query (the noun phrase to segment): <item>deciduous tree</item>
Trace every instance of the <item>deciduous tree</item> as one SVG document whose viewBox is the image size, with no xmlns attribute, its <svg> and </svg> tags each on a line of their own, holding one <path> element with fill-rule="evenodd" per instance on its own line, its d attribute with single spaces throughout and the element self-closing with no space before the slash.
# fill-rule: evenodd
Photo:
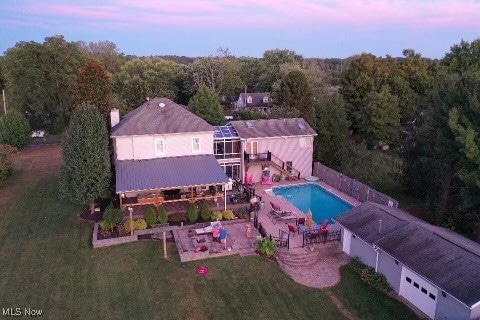
<svg viewBox="0 0 480 320">
<path fill-rule="evenodd" d="M 273 99 L 274 103 L 274 110 L 272 110 L 272 116 L 275 117 L 292 115 L 292 116 L 304 118 L 312 127 L 315 127 L 314 111 L 313 106 L 313 92 L 306 76 L 303 72 L 296 70 L 286 75 L 283 79 L 277 91 L 275 91 Z"/>
<path fill-rule="evenodd" d="M 180 89 L 177 85 L 182 69 L 178 63 L 160 58 L 146 58 L 144 59 L 135 59 L 127 62 L 121 68 L 121 72 L 115 78 L 115 91 L 127 104 L 131 108 L 136 108 L 148 99 L 146 98 L 165 97 L 176 101 Z"/>
<path fill-rule="evenodd" d="M 76 77 L 78 70 L 84 63 L 84 57 L 75 43 L 65 41 L 62 35 L 54 37 L 47 37 L 43 43 L 32 42 L 20 42 L 6 51 L 4 65 L 4 76 L 9 107 L 23 112 L 27 111 L 31 114 L 39 114 L 38 118 L 43 120 L 42 126 L 54 132 L 61 132 L 68 120 L 67 108 L 70 102 L 73 88 L 76 82 Z"/>
<path fill-rule="evenodd" d="M 95 62 L 90 60 L 79 70 L 77 78 L 77 83 L 73 93 L 71 108 L 72 109 L 80 105 L 88 104 L 96 107 L 104 118 L 108 117 L 111 108 L 112 92 L 112 85 L 110 77 L 106 71 L 102 67 L 102 66 Z"/>
</svg>

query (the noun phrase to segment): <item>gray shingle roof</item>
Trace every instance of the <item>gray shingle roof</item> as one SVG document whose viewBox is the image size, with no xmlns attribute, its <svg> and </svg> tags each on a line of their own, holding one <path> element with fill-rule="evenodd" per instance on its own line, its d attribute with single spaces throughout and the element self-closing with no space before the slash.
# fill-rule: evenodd
<svg viewBox="0 0 480 320">
<path fill-rule="evenodd" d="M 273 137 L 294 136 L 316 136 L 316 133 L 304 119 L 300 118 L 291 118 L 287 119 L 272 119 L 260 120 L 234 121 L 229 123 L 235 128 L 238 133 L 240 138 L 244 139 L 251 138 Z M 252 127 L 248 128 L 247 122 L 251 123 Z"/>
<path fill-rule="evenodd" d="M 136 135 L 165 134 L 170 133 L 199 132 L 214 131 L 214 127 L 209 124 L 204 120 L 187 110 L 187 107 L 177 104 L 166 98 L 155 98 L 146 102 L 141 106 L 126 115 L 113 129 L 111 135 L 112 137 Z M 165 107 L 160 107 L 160 103 L 164 103 Z"/>
<path fill-rule="evenodd" d="M 175 188 L 199 185 L 218 184 L 223 184 L 228 182 L 229 180 L 213 155 L 197 155 L 193 156 L 170 157 L 144 160 L 120 160 L 115 162 L 116 172 L 116 192 L 120 193 L 132 191 L 153 190 L 158 189 Z"/>
<path fill-rule="evenodd" d="M 445 229 L 431 225 L 399 209 L 387 207 L 382 205 L 367 202 L 336 218 L 339 223 L 370 244 L 375 244 L 384 251 L 465 304 L 471 306 L 480 301 L 480 244 Z M 378 235 L 378 219 L 382 219 L 382 229 Z"/>
<path fill-rule="evenodd" d="M 242 101 L 242 105 L 246 106 L 247 107 L 252 107 L 259 108 L 272 107 L 272 101 L 269 93 L 245 93 L 240 93 L 239 100 Z M 252 97 L 252 101 L 251 103 L 247 103 L 245 104 L 246 99 L 245 96 L 248 97 L 248 96 Z M 268 97 L 268 102 L 264 104 L 263 99 L 264 97 Z"/>
</svg>

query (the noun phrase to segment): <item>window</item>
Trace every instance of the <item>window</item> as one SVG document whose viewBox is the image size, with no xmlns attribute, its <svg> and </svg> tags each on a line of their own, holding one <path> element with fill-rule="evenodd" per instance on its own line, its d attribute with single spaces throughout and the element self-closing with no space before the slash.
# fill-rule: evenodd
<svg viewBox="0 0 480 320">
<path fill-rule="evenodd" d="M 292 165 L 293 167 L 292 161 L 286 161 L 285 166 L 287 167 L 285 168 L 287 172 L 292 173 Z"/>
<path fill-rule="evenodd" d="M 247 98 L 247 103 L 251 103 L 250 104 L 252 103 L 252 98 L 253 97 L 249 96 Z"/>
<path fill-rule="evenodd" d="M 226 175 L 234 180 L 239 180 L 240 178 L 240 164 L 222 164 L 222 166 Z"/>
<path fill-rule="evenodd" d="M 436 296 L 431 293 L 430 292 L 429 297 L 433 300 L 437 299 L 436 298 Z"/>
<path fill-rule="evenodd" d="M 214 142 L 214 152 L 215 156 L 217 159 L 221 159 L 240 158 L 240 141 L 223 140 L 219 140 Z"/>
<path fill-rule="evenodd" d="M 410 283 L 412 282 L 411 278 L 407 277 L 406 276 L 406 280 L 409 284 Z"/>
<path fill-rule="evenodd" d="M 421 290 L 422 293 L 427 294 L 427 290 L 426 289 L 422 287 Z"/>
<path fill-rule="evenodd" d="M 419 284 L 415 282 L 413 283 L 414 287 L 419 288 Z"/>
<path fill-rule="evenodd" d="M 155 154 L 158 156 L 163 156 L 166 154 L 165 141 L 164 139 L 155 139 Z"/>
<path fill-rule="evenodd" d="M 263 99 L 263 103 L 268 103 L 268 96 L 264 96 Z"/>
<path fill-rule="evenodd" d="M 192 139 L 192 151 L 193 153 L 197 153 L 201 151 L 200 142 L 200 138 L 197 137 Z"/>
</svg>

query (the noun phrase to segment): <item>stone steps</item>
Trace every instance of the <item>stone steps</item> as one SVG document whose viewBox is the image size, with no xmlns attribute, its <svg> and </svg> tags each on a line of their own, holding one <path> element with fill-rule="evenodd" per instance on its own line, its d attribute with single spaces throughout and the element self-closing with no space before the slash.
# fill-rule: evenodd
<svg viewBox="0 0 480 320">
<path fill-rule="evenodd" d="M 277 258 L 282 262 L 290 266 L 305 266 L 310 265 L 318 261 L 319 257 L 319 253 L 316 249 L 312 251 L 301 248 L 298 250 L 292 250 L 290 251 L 282 249 L 277 251 Z"/>
</svg>

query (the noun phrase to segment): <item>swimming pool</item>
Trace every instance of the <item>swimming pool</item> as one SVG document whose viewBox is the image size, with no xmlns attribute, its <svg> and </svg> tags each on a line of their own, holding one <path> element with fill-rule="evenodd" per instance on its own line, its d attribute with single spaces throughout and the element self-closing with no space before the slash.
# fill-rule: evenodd
<svg viewBox="0 0 480 320">
<path fill-rule="evenodd" d="M 273 188 L 274 194 L 283 197 L 303 212 L 307 213 L 310 208 L 312 212 L 314 222 L 320 223 L 326 219 L 331 221 L 331 219 L 353 208 L 353 206 L 329 192 L 317 184 L 309 183 L 283 187 L 277 187 Z"/>
</svg>

